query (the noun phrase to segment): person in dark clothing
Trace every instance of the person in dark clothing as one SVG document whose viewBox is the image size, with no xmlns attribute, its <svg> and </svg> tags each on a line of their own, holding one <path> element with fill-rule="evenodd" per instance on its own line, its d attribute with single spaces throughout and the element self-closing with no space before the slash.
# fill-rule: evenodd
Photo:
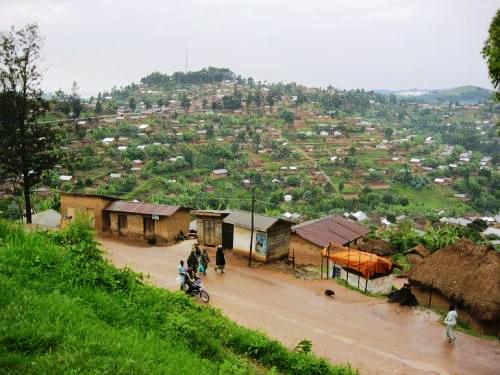
<svg viewBox="0 0 500 375">
<path fill-rule="evenodd" d="M 210 263 L 210 260 L 206 249 L 204 249 L 202 254 L 201 255 L 200 259 L 200 263 L 203 269 L 203 274 L 206 275 L 206 271 L 208 266 L 208 263 Z"/>
<path fill-rule="evenodd" d="M 221 271 L 221 273 L 224 273 L 225 264 L 226 264 L 223 247 L 220 244 L 217 248 L 216 253 L 216 271 L 217 269 Z"/>
<path fill-rule="evenodd" d="M 195 250 L 193 249 L 190 254 L 187 260 L 187 264 L 190 269 L 193 270 L 197 270 L 198 268 L 198 259 L 196 255 Z"/>
<path fill-rule="evenodd" d="M 193 270 L 194 269 L 189 268 L 186 270 L 185 279 L 185 285 L 187 285 L 186 294 L 190 295 L 191 293 L 194 289 L 195 274 Z"/>
</svg>

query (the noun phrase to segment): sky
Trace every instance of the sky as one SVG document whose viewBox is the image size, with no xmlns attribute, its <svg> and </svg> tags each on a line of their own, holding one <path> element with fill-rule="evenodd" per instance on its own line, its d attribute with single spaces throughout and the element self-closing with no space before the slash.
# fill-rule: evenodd
<svg viewBox="0 0 500 375">
<path fill-rule="evenodd" d="M 51 92 L 57 89 L 69 90 L 73 81 L 77 81 L 83 95 L 95 94 L 99 91 L 131 83 L 154 71 L 169 73 L 185 69 L 185 54 L 188 49 L 188 70 L 197 70 L 207 66 L 228 67 L 236 73 L 259 81 L 278 82 L 295 82 L 310 86 L 375 89 L 448 88 L 468 84 L 491 88 L 486 67 L 480 53 L 492 18 L 500 5 L 497 0 L 214 0 L 0 0 L 0 31 L 6 31 L 13 25 L 20 27 L 29 22 L 37 22 L 45 39 L 43 54 L 45 71 L 43 89 Z"/>
</svg>

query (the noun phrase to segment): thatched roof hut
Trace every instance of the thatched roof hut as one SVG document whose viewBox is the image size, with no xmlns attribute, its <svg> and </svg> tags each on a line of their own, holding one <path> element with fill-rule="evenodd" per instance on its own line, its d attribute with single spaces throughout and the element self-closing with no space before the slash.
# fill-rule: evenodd
<svg viewBox="0 0 500 375">
<path fill-rule="evenodd" d="M 419 244 L 414 247 L 406 251 L 405 253 L 410 263 L 415 264 L 420 263 L 422 260 L 430 255 L 430 251 L 423 245 Z"/>
<path fill-rule="evenodd" d="M 454 244 L 438 250 L 421 261 L 412 272 L 412 284 L 427 286 L 431 286 L 449 300 L 461 305 L 473 315 L 478 320 L 491 323 L 500 321 L 500 254 L 490 247 L 485 245 L 477 245 L 467 239 L 462 239 Z"/>
<path fill-rule="evenodd" d="M 376 255 L 385 257 L 393 255 L 395 251 L 389 242 L 381 239 L 365 238 L 355 246 L 360 250 L 376 254 Z"/>
</svg>

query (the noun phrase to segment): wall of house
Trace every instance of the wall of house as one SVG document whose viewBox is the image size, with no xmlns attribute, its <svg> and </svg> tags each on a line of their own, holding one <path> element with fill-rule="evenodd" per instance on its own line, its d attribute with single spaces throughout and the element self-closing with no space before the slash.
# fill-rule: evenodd
<svg viewBox="0 0 500 375">
<path fill-rule="evenodd" d="M 268 243 L 267 254 L 267 260 L 278 259 L 288 255 L 290 248 L 290 244 L 291 224 L 284 222 L 279 222 L 274 225 L 268 230 L 267 239 Z"/>
<path fill-rule="evenodd" d="M 388 294 L 391 292 L 393 283 L 393 275 L 391 274 L 374 278 L 367 281 L 364 277 L 350 271 L 347 277 L 347 270 L 341 267 L 340 279 L 347 280 L 350 285 L 361 290 L 361 291 L 365 291 L 365 286 L 367 292 L 371 293 L 384 294 Z M 333 269 L 333 263 L 330 263 L 330 269 Z"/>
<path fill-rule="evenodd" d="M 157 243 L 173 243 L 181 230 L 186 236 L 189 232 L 189 225 L 192 219 L 191 215 L 188 211 L 180 210 L 168 217 L 160 217 L 160 220 L 156 222 L 155 227 L 155 231 L 157 238 Z"/>
<path fill-rule="evenodd" d="M 234 229 L 233 250 L 236 254 L 242 255 L 248 257 L 249 253 L 251 233 L 250 229 L 234 225 Z M 259 261 L 266 261 L 267 257 L 259 253 L 255 249 L 256 243 L 256 239 L 257 231 L 254 231 L 253 239 L 252 254 L 252 259 L 255 259 Z M 258 232 L 264 234 L 266 232 Z"/>
<path fill-rule="evenodd" d="M 181 230 L 186 236 L 189 231 L 189 226 L 191 219 L 189 212 L 183 211 L 178 211 L 170 217 L 161 216 L 159 220 L 154 220 L 155 226 L 155 234 L 156 244 L 160 245 L 173 243 Z M 119 235 L 118 224 L 118 215 L 127 215 L 127 228 L 122 231 L 122 236 L 136 240 L 145 240 L 144 235 L 144 217 L 151 217 L 148 215 L 126 213 L 110 212 L 111 226 L 110 232 L 115 235 Z"/>
<path fill-rule="evenodd" d="M 61 193 L 61 214 L 63 217 L 63 223 L 74 220 L 75 217 L 78 213 L 87 215 L 93 217 L 94 225 L 94 229 L 98 232 L 103 232 L 103 209 L 113 201 L 103 197 L 81 196 Z M 71 220 L 67 218 L 71 216 Z"/>
<path fill-rule="evenodd" d="M 290 237 L 290 254 L 292 254 L 292 249 L 295 256 L 295 260 L 296 264 L 311 264 L 317 266 L 321 266 L 321 259 L 320 252 L 322 248 L 306 240 L 294 233 L 292 233 Z"/>
</svg>

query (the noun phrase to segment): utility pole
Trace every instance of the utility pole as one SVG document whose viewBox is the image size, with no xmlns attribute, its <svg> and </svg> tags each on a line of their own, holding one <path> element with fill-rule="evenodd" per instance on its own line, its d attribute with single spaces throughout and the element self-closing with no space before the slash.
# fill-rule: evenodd
<svg viewBox="0 0 500 375">
<path fill-rule="evenodd" d="M 252 259 L 253 238 L 254 234 L 254 218 L 255 198 L 255 186 L 252 190 L 252 195 L 251 214 L 251 236 L 250 241 L 249 258 L 249 262 L 248 266 L 251 267 Z"/>
</svg>

